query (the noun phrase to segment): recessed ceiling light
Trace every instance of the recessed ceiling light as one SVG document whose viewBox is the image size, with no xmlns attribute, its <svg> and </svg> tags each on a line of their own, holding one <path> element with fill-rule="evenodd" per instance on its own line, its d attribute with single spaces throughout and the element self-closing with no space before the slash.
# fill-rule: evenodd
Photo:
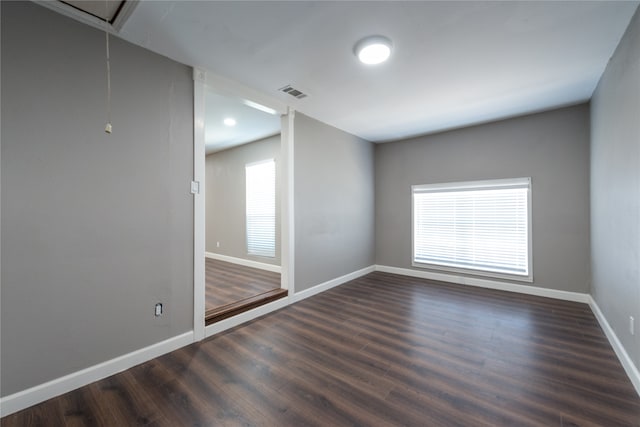
<svg viewBox="0 0 640 427">
<path fill-rule="evenodd" d="M 232 127 L 236 125 L 236 120 L 232 118 L 228 117 L 223 120 L 223 123 L 227 126 Z"/>
<path fill-rule="evenodd" d="M 365 64 L 370 65 L 380 64 L 388 59 L 391 53 L 391 49 L 392 45 L 391 40 L 383 36 L 370 36 L 372 37 L 367 37 L 359 41 L 354 47 L 354 52 L 360 61 Z"/>
</svg>

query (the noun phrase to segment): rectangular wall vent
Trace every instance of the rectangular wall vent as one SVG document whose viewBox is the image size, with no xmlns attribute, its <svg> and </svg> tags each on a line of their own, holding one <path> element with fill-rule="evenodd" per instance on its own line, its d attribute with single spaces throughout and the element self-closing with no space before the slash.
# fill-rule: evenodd
<svg viewBox="0 0 640 427">
<path fill-rule="evenodd" d="M 290 95 L 298 99 L 301 99 L 307 97 L 307 94 L 306 94 L 299 90 L 294 88 L 290 85 L 286 85 L 278 90 L 281 91 Z"/>
</svg>

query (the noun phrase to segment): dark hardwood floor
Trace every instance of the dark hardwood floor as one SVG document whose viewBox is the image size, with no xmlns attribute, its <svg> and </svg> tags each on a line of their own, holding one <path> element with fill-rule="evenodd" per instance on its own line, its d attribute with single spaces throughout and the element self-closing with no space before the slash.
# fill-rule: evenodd
<svg viewBox="0 0 640 427">
<path fill-rule="evenodd" d="M 225 305 L 275 289 L 280 289 L 281 274 L 277 273 L 208 258 L 205 258 L 205 265 L 206 293 L 206 310 Z"/>
<path fill-rule="evenodd" d="M 434 282 L 377 272 L 303 301 L 209 339 L 158 358 L 111 377 L 2 419 L 2 426 L 123 426 L 142 425 L 165 426 L 351 426 L 640 426 L 640 400 L 588 306 L 544 298 Z"/>
<path fill-rule="evenodd" d="M 206 285 L 205 316 L 206 323 L 210 324 L 286 296 L 288 292 L 280 288 L 281 284 L 281 275 L 277 273 L 226 262 L 212 259 L 206 257 L 205 262 Z"/>
</svg>

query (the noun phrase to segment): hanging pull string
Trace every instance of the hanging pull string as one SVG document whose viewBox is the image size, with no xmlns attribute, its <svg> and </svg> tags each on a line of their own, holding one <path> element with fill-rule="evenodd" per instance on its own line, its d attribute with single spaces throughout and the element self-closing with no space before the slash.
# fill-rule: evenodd
<svg viewBox="0 0 640 427">
<path fill-rule="evenodd" d="M 109 33 L 108 28 L 109 23 L 107 19 L 108 13 L 108 2 L 109 1 L 105 0 L 105 26 L 106 48 L 106 68 L 107 90 L 107 104 L 106 108 L 107 116 L 107 122 L 105 128 L 105 132 L 109 134 L 113 133 L 112 132 L 111 117 L 111 81 L 110 58 Z"/>
</svg>

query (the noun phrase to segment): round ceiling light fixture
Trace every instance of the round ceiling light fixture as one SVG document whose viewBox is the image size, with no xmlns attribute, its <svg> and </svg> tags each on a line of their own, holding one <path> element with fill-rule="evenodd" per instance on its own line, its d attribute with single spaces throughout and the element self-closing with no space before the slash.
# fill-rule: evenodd
<svg viewBox="0 0 640 427">
<path fill-rule="evenodd" d="M 386 37 L 377 35 L 364 38 L 355 44 L 354 49 L 354 53 L 362 63 L 369 65 L 379 64 L 386 61 L 390 57 L 392 45 L 391 40 Z"/>
<path fill-rule="evenodd" d="M 228 117 L 224 119 L 223 122 L 226 126 L 232 127 L 236 125 L 236 120 L 230 117 Z"/>
</svg>

